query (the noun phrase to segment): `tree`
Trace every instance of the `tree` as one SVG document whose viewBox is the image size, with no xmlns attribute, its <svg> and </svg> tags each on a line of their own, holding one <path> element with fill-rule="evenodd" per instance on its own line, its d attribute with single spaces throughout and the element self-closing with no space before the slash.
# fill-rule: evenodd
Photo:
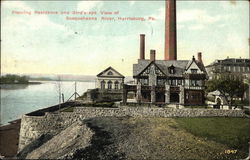
<svg viewBox="0 0 250 160">
<path fill-rule="evenodd" d="M 227 78 L 222 76 L 217 79 L 213 79 L 206 82 L 206 93 L 218 90 L 221 94 L 226 99 L 227 103 L 231 106 L 232 104 L 232 100 L 234 96 L 238 97 L 242 99 L 243 99 L 244 93 L 247 89 L 249 84 L 243 83 L 243 81 L 239 79 L 233 79 Z"/>
</svg>

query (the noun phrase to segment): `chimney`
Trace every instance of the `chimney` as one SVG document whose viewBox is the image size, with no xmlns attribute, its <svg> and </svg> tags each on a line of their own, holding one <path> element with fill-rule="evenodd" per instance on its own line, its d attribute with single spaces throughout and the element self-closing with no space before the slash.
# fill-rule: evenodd
<svg viewBox="0 0 250 160">
<path fill-rule="evenodd" d="M 140 34 L 140 59 L 143 60 L 145 59 L 145 34 Z"/>
<path fill-rule="evenodd" d="M 203 63 L 202 60 L 202 52 L 198 52 L 197 56 L 198 62 Z"/>
<path fill-rule="evenodd" d="M 156 51 L 154 50 L 150 50 L 150 61 L 155 61 L 155 57 Z"/>
<path fill-rule="evenodd" d="M 176 0 L 165 0 L 165 48 L 164 59 L 167 60 L 177 60 L 177 54 L 176 29 Z"/>
</svg>

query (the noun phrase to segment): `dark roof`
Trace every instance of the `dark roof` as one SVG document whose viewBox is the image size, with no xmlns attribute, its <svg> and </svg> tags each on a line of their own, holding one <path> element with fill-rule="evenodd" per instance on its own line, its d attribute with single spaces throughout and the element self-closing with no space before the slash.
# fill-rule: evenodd
<svg viewBox="0 0 250 160">
<path fill-rule="evenodd" d="M 250 65 L 250 59 L 246 59 L 238 58 L 239 59 L 235 58 L 226 58 L 228 59 L 220 60 L 216 60 L 210 64 L 205 67 L 209 67 L 217 65 Z"/>
<path fill-rule="evenodd" d="M 103 71 L 98 74 L 97 77 L 113 77 L 122 78 L 126 78 L 116 70 L 110 66 L 110 67 L 107 68 Z M 102 74 L 103 74 L 109 70 L 112 70 L 118 74 L 120 76 L 102 76 Z"/>
<path fill-rule="evenodd" d="M 160 70 L 166 75 L 170 75 L 168 68 L 169 67 L 173 65 L 175 68 L 175 72 L 174 76 L 179 76 L 181 77 L 187 68 L 193 61 L 191 60 L 156 60 L 155 59 L 154 64 L 159 67 Z M 138 60 L 138 62 L 137 64 L 133 64 L 133 76 L 137 76 L 151 64 L 153 62 L 149 60 Z M 196 60 L 196 63 L 200 69 L 206 73 L 205 67 L 204 67 L 203 63 L 197 62 Z"/>
</svg>

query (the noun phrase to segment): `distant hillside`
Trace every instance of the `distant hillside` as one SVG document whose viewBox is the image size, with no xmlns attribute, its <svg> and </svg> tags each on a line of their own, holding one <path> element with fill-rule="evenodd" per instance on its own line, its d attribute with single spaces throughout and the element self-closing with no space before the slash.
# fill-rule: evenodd
<svg viewBox="0 0 250 160">
<path fill-rule="evenodd" d="M 74 81 L 91 82 L 95 82 L 96 78 L 96 76 L 94 75 L 79 75 L 63 74 L 59 75 L 53 74 L 18 74 L 16 75 L 29 77 L 29 80 L 34 81 L 56 81 L 60 79 L 62 81 Z M 126 76 L 125 78 L 125 82 L 128 82 L 133 80 L 133 77 L 131 76 Z M 4 75 L 8 75 L 6 74 L 1 74 Z"/>
</svg>

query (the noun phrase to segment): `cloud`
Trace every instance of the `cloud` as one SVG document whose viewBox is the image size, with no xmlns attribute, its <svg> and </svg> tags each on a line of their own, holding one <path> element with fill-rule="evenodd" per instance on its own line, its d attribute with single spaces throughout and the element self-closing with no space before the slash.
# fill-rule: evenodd
<svg viewBox="0 0 250 160">
<path fill-rule="evenodd" d="M 98 7 L 102 6 L 103 2 L 99 1 L 82 1 L 78 3 L 77 6 L 77 10 L 80 11 L 86 11 L 86 12 L 91 10 L 92 9 L 96 7 Z"/>
<path fill-rule="evenodd" d="M 212 16 L 208 14 L 205 10 L 196 9 L 193 9 L 189 10 L 181 10 L 181 11 L 177 13 L 177 22 L 181 23 L 188 22 L 197 22 L 205 24 L 209 24 L 214 23 L 220 20 L 221 20 L 221 16 L 217 15 L 218 16 Z"/>
</svg>

